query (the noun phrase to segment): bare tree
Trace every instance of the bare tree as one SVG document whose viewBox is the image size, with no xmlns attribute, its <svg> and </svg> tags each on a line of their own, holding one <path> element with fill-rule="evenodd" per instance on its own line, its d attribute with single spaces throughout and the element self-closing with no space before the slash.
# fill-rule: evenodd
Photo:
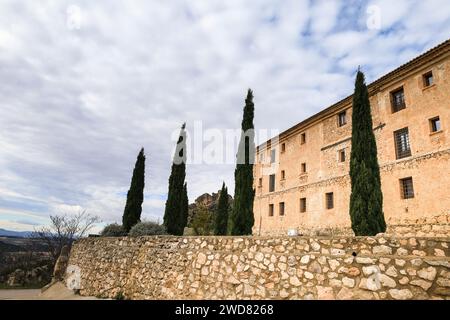
<svg viewBox="0 0 450 320">
<path fill-rule="evenodd" d="M 96 216 L 86 213 L 86 210 L 82 210 L 74 215 L 67 214 L 55 215 L 50 215 L 51 225 L 35 229 L 31 236 L 44 242 L 48 247 L 48 249 L 55 263 L 60 254 L 62 248 L 66 245 L 70 248 L 74 240 L 84 237 L 93 228 L 95 224 L 100 222 L 100 219 Z"/>
</svg>

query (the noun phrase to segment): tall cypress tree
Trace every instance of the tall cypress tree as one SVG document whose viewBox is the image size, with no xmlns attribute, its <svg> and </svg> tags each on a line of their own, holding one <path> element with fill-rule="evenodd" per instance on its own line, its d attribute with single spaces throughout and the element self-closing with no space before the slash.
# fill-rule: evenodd
<svg viewBox="0 0 450 320">
<path fill-rule="evenodd" d="M 233 210 L 231 220 L 231 235 L 251 235 L 254 222 L 253 209 L 253 204 L 255 191 L 253 188 L 253 166 L 255 154 L 254 131 L 254 126 L 253 124 L 254 112 L 253 93 L 250 88 L 248 91 L 243 114 L 243 118 L 241 126 L 242 130 L 238 149 L 236 169 L 235 170 L 235 193 Z"/>
<path fill-rule="evenodd" d="M 133 172 L 130 188 L 127 194 L 127 199 L 122 219 L 124 229 L 128 232 L 131 228 L 133 226 L 139 222 L 142 211 L 142 205 L 144 197 L 145 164 L 145 160 L 144 149 L 142 148 L 139 153 L 137 159 Z"/>
<path fill-rule="evenodd" d="M 220 192 L 217 209 L 216 210 L 214 225 L 214 235 L 227 235 L 228 219 L 229 203 L 227 187 L 226 187 L 224 181 Z"/>
<path fill-rule="evenodd" d="M 172 163 L 171 174 L 169 180 L 168 197 L 166 203 L 164 218 L 164 225 L 168 233 L 174 235 L 182 235 L 187 222 L 184 218 L 185 212 L 185 203 L 187 195 L 187 190 L 185 197 L 186 155 L 186 137 L 185 124 L 183 124 L 180 133 Z"/>
<path fill-rule="evenodd" d="M 185 182 L 183 188 L 183 196 L 182 201 L 181 212 L 180 210 L 181 215 L 180 219 L 182 228 L 184 228 L 181 231 L 181 236 L 184 232 L 184 229 L 187 225 L 188 217 L 188 213 L 189 203 L 187 189 L 187 182 Z"/>
<path fill-rule="evenodd" d="M 352 228 L 356 236 L 372 236 L 387 230 L 382 207 L 382 198 L 381 183 L 379 167 L 377 156 L 377 149 L 375 137 L 373 132 L 371 110 L 368 91 L 365 81 L 364 74 L 358 69 L 355 85 L 355 90 L 353 98 L 352 119 L 352 145 L 350 165 L 351 190 L 350 205 L 350 213 Z"/>
</svg>

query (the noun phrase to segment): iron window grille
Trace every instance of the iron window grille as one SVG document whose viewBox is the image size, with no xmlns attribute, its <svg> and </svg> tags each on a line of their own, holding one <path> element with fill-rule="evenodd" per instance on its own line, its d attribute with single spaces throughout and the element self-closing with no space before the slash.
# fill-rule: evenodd
<svg viewBox="0 0 450 320">
<path fill-rule="evenodd" d="M 404 93 L 404 89 L 402 88 L 392 92 L 391 97 L 392 95 L 392 108 L 394 113 L 406 108 L 405 98 Z"/>
<path fill-rule="evenodd" d="M 326 205 L 327 209 L 333 209 L 334 207 L 334 196 L 332 192 L 330 193 L 326 193 Z"/>
<path fill-rule="evenodd" d="M 394 132 L 395 143 L 396 153 L 396 158 L 399 159 L 411 156 L 411 150 L 409 138 L 409 133 L 408 128 L 404 128 Z"/>
<path fill-rule="evenodd" d="M 409 199 L 414 198 L 414 194 L 413 181 L 412 177 L 408 177 L 400 180 L 401 185 L 402 197 L 404 199 Z"/>
</svg>

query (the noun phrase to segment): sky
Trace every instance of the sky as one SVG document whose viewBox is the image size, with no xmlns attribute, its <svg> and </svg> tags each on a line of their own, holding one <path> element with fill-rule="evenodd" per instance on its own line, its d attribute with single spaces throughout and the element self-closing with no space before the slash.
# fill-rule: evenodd
<svg viewBox="0 0 450 320">
<path fill-rule="evenodd" d="M 274 132 L 281 132 L 352 93 L 356 69 L 360 66 L 371 82 L 450 37 L 450 12 L 447 0 L 304 1 L 296 0 L 196 0 L 64 1 L 0 0 L 0 228 L 21 231 L 48 224 L 51 214 L 72 214 L 82 210 L 100 217 L 103 223 L 120 222 L 133 169 L 139 149 L 144 146 L 146 157 L 146 183 L 142 219 L 162 221 L 172 158 L 180 126 L 185 122 L 193 142 L 186 152 L 194 158 L 187 166 L 187 179 L 190 202 L 203 193 L 218 192 L 224 180 L 232 194 L 234 189 L 234 140 L 225 133 L 239 131 L 246 92 L 249 87 L 254 93 L 256 131 L 261 133 L 257 142 L 263 142 Z M 217 151 L 215 161 L 207 160 L 207 146 Z"/>
</svg>

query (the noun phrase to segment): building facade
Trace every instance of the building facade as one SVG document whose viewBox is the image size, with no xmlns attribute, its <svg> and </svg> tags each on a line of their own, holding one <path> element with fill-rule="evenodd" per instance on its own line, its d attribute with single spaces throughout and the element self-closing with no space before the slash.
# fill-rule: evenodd
<svg viewBox="0 0 450 320">
<path fill-rule="evenodd" d="M 450 214 L 450 39 L 368 85 L 372 113 L 374 134 L 376 138 L 382 185 L 384 214 L 388 224 L 405 220 L 417 220 Z M 253 230 L 254 235 L 284 235 L 289 232 L 309 233 L 319 230 L 348 230 L 350 226 L 349 205 L 351 188 L 349 173 L 352 122 L 352 95 L 281 133 L 276 142 L 270 141 L 258 147 L 254 169 L 254 185 L 255 191 L 254 210 L 255 222 Z"/>
</svg>

